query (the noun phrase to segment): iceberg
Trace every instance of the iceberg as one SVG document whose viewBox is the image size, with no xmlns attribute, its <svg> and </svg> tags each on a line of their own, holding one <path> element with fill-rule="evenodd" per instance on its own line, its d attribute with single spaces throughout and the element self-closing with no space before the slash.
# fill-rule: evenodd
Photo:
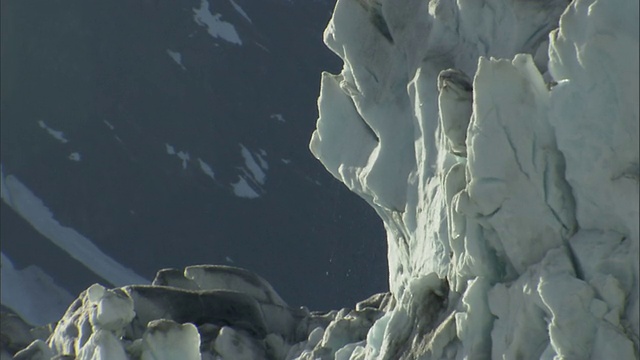
<svg viewBox="0 0 640 360">
<path fill-rule="evenodd" d="M 638 358 L 638 317 L 638 3 L 622 1 L 529 2 L 525 1 L 395 1 L 364 2 L 338 1 L 324 41 L 345 63 L 340 75 L 324 74 L 318 103 L 320 117 L 309 148 L 329 171 L 373 206 L 386 224 L 389 252 L 390 289 L 397 302 L 372 328 L 363 351 L 353 350 L 349 359 L 444 358 Z M 435 277 L 446 283 L 445 305 L 431 299 L 430 316 L 415 316 L 416 306 L 425 306 L 422 293 L 435 286 L 425 279 Z"/>
<path fill-rule="evenodd" d="M 321 313 L 288 306 L 266 280 L 242 268 L 206 265 L 160 270 L 152 285 L 130 285 L 109 289 L 97 284 L 82 292 L 52 330 L 15 355 L 15 359 L 39 358 L 49 354 L 87 359 L 338 359 L 639 359 L 639 244 L 639 6 L 637 1 L 621 0 L 530 1 L 514 0 L 361 0 L 338 0 L 323 39 L 344 62 L 341 74 L 323 74 L 318 106 L 319 118 L 309 148 L 331 174 L 368 202 L 384 221 L 388 241 L 389 293 L 376 294 L 350 308 Z M 264 173 L 251 153 L 246 166 L 256 179 Z"/>
</svg>

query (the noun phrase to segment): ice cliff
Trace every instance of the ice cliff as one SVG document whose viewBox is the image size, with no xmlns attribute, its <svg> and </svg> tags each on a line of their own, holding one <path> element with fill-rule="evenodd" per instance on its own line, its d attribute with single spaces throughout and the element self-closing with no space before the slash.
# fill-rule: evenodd
<svg viewBox="0 0 640 360">
<path fill-rule="evenodd" d="M 201 266 L 159 272 L 152 286 L 128 286 L 109 290 L 95 284 L 80 296 L 54 328 L 14 358 L 36 359 L 57 354 L 86 359 L 343 359 L 638 359 L 639 338 L 639 62 L 639 4 L 632 0 L 525 1 L 507 0 L 339 0 L 325 34 L 325 43 L 345 62 L 341 74 L 323 74 L 319 105 L 320 117 L 309 148 L 331 173 L 372 205 L 383 220 L 387 231 L 390 293 L 376 295 L 348 309 L 322 314 L 290 308 L 265 280 L 238 268 Z"/>
<path fill-rule="evenodd" d="M 366 344 L 352 352 L 351 358 L 500 358 L 629 359 L 638 357 L 638 161 L 638 3 L 634 1 L 436 1 L 407 0 L 403 1 L 339 1 L 324 41 L 345 63 L 339 75 L 324 74 L 319 102 L 320 117 L 310 147 L 330 172 L 371 204 L 382 218 L 387 232 L 390 288 L 398 304 L 373 325 Z M 425 303 L 424 297 L 439 290 L 442 303 Z M 424 279 L 435 276 L 442 280 L 439 287 Z"/>
</svg>

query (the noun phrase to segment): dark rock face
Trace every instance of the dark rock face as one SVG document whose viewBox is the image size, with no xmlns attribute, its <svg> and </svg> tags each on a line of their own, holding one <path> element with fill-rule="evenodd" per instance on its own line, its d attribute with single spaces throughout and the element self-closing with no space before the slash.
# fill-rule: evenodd
<svg viewBox="0 0 640 360">
<path fill-rule="evenodd" d="M 210 11 L 235 27 L 242 46 L 211 36 L 207 27 L 194 21 L 194 9 L 201 8 L 201 0 L 174 2 L 166 1 L 110 2 L 42 1 L 2 2 L 2 106 L 1 159 L 4 175 L 13 174 L 38 196 L 62 225 L 74 229 L 94 242 L 102 251 L 149 280 L 159 267 L 181 268 L 194 263 L 237 264 L 269 277 L 287 303 L 325 310 L 349 305 L 361 298 L 386 289 L 386 253 L 383 227 L 372 209 L 329 176 L 307 149 L 317 116 L 316 102 L 321 71 L 339 71 L 340 61 L 322 45 L 322 32 L 331 14 L 332 4 L 320 1 L 236 1 L 252 21 L 246 19 L 227 1 L 210 1 Z M 2 251 L 20 266 L 36 264 L 74 295 L 94 283 L 110 283 L 83 266 L 38 232 L 2 202 Z M 258 163 L 259 155 L 267 164 L 264 184 L 250 180 L 242 149 L 246 148 Z M 252 200 L 236 196 L 233 186 L 243 177 L 259 197 Z M 54 139 L 40 123 L 63 133 L 66 143 Z M 209 165 L 214 177 L 204 172 L 202 163 Z M 180 151 L 189 156 L 189 161 L 177 157 Z M 181 55 L 179 65 L 171 54 Z M 80 161 L 69 159 L 77 152 Z M 45 249 L 34 255 L 33 248 Z M 169 145 L 177 154 L 168 154 Z"/>
</svg>

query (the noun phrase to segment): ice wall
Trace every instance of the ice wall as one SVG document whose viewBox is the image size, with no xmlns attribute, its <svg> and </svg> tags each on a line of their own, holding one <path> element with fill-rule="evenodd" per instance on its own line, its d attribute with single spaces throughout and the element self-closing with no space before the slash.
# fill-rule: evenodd
<svg viewBox="0 0 640 360">
<path fill-rule="evenodd" d="M 341 353 L 344 359 L 421 357 L 444 358 L 638 358 L 638 277 L 639 118 L 638 103 L 638 1 L 621 0 L 597 1 L 435 0 L 338 0 L 332 19 L 325 32 L 325 43 L 345 62 L 341 74 L 323 74 L 317 127 L 309 147 L 327 170 L 370 203 L 384 221 L 387 233 L 390 285 L 397 305 L 373 325 L 366 342 Z M 449 295 L 430 298 L 440 304 L 423 305 L 424 295 L 445 291 Z M 436 274 L 442 284 L 423 280 Z"/>
</svg>

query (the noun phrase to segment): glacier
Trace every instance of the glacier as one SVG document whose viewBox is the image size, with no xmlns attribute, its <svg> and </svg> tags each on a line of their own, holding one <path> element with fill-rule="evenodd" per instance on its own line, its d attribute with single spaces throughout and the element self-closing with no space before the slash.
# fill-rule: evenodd
<svg viewBox="0 0 640 360">
<path fill-rule="evenodd" d="M 525 1 L 521 0 L 339 0 L 324 35 L 326 45 L 345 62 L 341 74 L 323 74 L 318 105 L 320 115 L 309 148 L 331 174 L 367 201 L 381 217 L 387 231 L 390 291 L 362 301 L 353 308 L 322 313 L 290 307 L 263 278 L 237 267 L 201 265 L 160 271 L 151 285 L 130 285 L 109 289 L 97 284 L 82 292 L 58 322 L 9 341 L 20 342 L 25 349 L 10 355 L 4 348 L 3 358 L 38 359 L 62 356 L 84 359 L 638 359 L 640 342 L 639 265 L 639 32 L 639 2 L 626 0 Z"/>
<path fill-rule="evenodd" d="M 573 359 L 638 358 L 638 3 L 626 1 L 528 1 L 409 1 L 395 2 L 338 1 L 324 41 L 345 63 L 339 75 L 324 74 L 319 104 L 320 118 L 309 147 L 330 172 L 371 204 L 383 220 L 387 233 L 391 293 L 399 302 L 370 330 L 378 336 L 351 353 L 350 358 L 562 358 Z M 449 289 L 438 314 L 424 320 L 414 315 L 424 306 L 421 298 L 439 287 L 423 278 L 436 275 Z"/>
</svg>

